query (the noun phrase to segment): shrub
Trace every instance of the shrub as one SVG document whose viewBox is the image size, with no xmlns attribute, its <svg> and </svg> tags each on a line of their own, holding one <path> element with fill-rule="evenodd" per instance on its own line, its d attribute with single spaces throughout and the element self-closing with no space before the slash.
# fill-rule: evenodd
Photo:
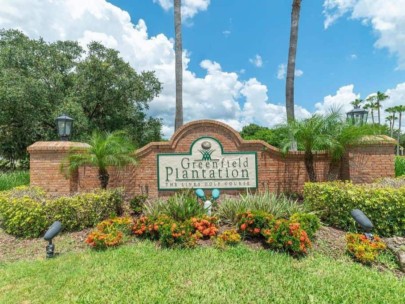
<svg viewBox="0 0 405 304">
<path fill-rule="evenodd" d="M 95 226 L 100 221 L 118 213 L 120 209 L 123 199 L 122 192 L 118 190 L 105 191 L 99 190 L 92 193 L 84 193 L 69 197 L 48 198 L 42 190 L 38 188 L 18 187 L 8 191 L 0 192 L 0 214 L 2 221 L 2 226 L 7 233 L 20 237 L 37 237 L 44 233 L 47 228 L 56 220 L 62 221 L 64 231 L 73 231 Z"/>
<path fill-rule="evenodd" d="M 103 221 L 97 225 L 97 229 L 101 231 L 105 231 L 109 229 L 114 229 L 123 232 L 124 235 L 130 235 L 132 231 L 133 223 L 132 219 L 129 217 L 115 217 L 117 218 L 108 219 Z"/>
<path fill-rule="evenodd" d="M 262 211 L 248 211 L 238 215 L 238 227 L 241 232 L 245 235 L 256 237 L 261 236 L 261 229 L 268 229 L 272 226 L 274 219 L 272 215 Z"/>
<path fill-rule="evenodd" d="M 131 199 L 129 203 L 132 211 L 136 214 L 141 214 L 144 208 L 144 206 L 147 200 L 147 196 L 145 195 L 136 195 Z"/>
<path fill-rule="evenodd" d="M 228 197 L 222 200 L 217 210 L 216 214 L 222 222 L 233 224 L 237 224 L 237 215 L 244 212 L 251 211 L 259 211 L 266 212 L 273 215 L 277 218 L 287 218 L 297 212 L 303 211 L 302 205 L 300 205 L 295 201 L 288 199 L 288 197 L 284 195 L 279 195 L 266 191 L 267 192 L 253 194 L 249 193 L 235 197 Z"/>
<path fill-rule="evenodd" d="M 195 230 L 189 222 L 179 222 L 166 215 L 161 215 L 156 218 L 144 216 L 135 221 L 133 231 L 136 236 L 147 238 L 153 240 L 159 240 L 163 248 L 164 247 L 172 247 L 189 248 L 195 246 L 197 240 L 202 234 L 193 233 Z"/>
<path fill-rule="evenodd" d="M 104 232 L 99 230 L 95 230 L 89 234 L 85 242 L 91 247 L 95 249 L 105 249 L 108 247 L 115 247 L 121 244 L 122 242 L 123 233 L 122 232 L 117 230 L 113 230 L 110 232 Z"/>
<path fill-rule="evenodd" d="M 263 229 L 262 234 L 265 238 L 265 242 L 273 249 L 285 251 L 295 256 L 307 254 L 308 249 L 311 248 L 311 242 L 305 230 L 301 227 L 299 223 L 294 222 L 283 219 L 279 219 L 281 220 L 276 220 L 274 226 L 270 229 Z"/>
<path fill-rule="evenodd" d="M 141 217 L 134 222 L 133 231 L 133 232 L 136 236 L 141 237 L 148 238 L 153 240 L 159 238 L 159 234 L 160 228 L 164 225 L 170 224 L 173 220 L 169 217 L 165 215 L 161 215 L 156 218 L 144 216 Z"/>
<path fill-rule="evenodd" d="M 197 198 L 191 190 L 181 191 L 170 197 L 169 197 L 167 201 L 159 200 L 151 204 L 145 205 L 145 214 L 149 216 L 156 217 L 160 215 L 166 215 L 172 218 L 177 221 L 184 221 L 188 220 L 193 217 L 201 216 L 205 214 L 205 211 L 202 205 L 198 203 Z"/>
<path fill-rule="evenodd" d="M 398 176 L 396 177 L 405 175 L 405 157 L 403 156 L 396 156 L 395 161 L 395 175 Z"/>
<path fill-rule="evenodd" d="M 15 172 L 0 173 L 0 191 L 6 191 L 18 186 L 28 185 L 29 183 L 30 178 L 29 176 L 29 172 L 25 171 L 13 171 Z"/>
<path fill-rule="evenodd" d="M 383 236 L 404 235 L 405 231 L 405 186 L 397 189 L 390 187 L 376 187 L 364 185 L 354 185 L 348 182 L 331 182 L 327 183 L 307 183 L 304 187 L 304 192 L 305 204 L 310 210 L 317 211 L 322 221 L 328 224 L 347 231 L 356 231 L 355 223 L 350 214 L 351 209 L 360 209 L 370 218 L 374 225 L 376 233 Z"/>
<path fill-rule="evenodd" d="M 301 228 L 305 230 L 308 235 L 308 236 L 311 240 L 314 236 L 316 232 L 320 227 L 321 226 L 319 218 L 316 215 L 308 213 L 295 213 L 290 217 L 290 221 L 299 223 Z"/>
<path fill-rule="evenodd" d="M 192 233 L 191 228 L 186 222 L 180 223 L 173 220 L 172 222 L 166 223 L 159 228 L 159 240 L 162 247 L 171 248 L 175 247 L 178 248 L 191 248 L 195 246 L 198 238 L 198 235 Z"/>
<path fill-rule="evenodd" d="M 202 237 L 211 237 L 216 235 L 218 231 L 218 227 L 216 226 L 217 218 L 215 217 L 204 216 L 201 218 L 193 218 L 190 220 L 190 224 L 194 232 L 198 232 L 198 237 L 200 233 Z"/>
<path fill-rule="evenodd" d="M 218 248 L 223 249 L 227 246 L 234 246 L 240 243 L 241 241 L 241 235 L 234 229 L 230 229 L 232 230 L 227 230 L 220 234 L 215 240 L 215 246 Z"/>
<path fill-rule="evenodd" d="M 347 248 L 347 252 L 357 261 L 363 264 L 370 264 L 375 261 L 380 252 L 386 249 L 386 246 L 378 236 L 374 236 L 374 239 L 368 239 L 365 235 L 361 234 L 349 233 L 346 236 Z"/>
</svg>

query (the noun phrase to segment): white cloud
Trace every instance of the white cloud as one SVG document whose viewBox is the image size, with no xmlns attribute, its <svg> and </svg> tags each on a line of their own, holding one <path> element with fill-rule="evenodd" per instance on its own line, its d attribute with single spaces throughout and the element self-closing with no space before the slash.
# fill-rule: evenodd
<svg viewBox="0 0 405 304">
<path fill-rule="evenodd" d="M 232 33 L 231 32 L 230 30 L 225 30 L 221 33 L 226 37 L 230 37 L 228 36 Z"/>
<path fill-rule="evenodd" d="M 335 95 L 329 95 L 325 97 L 323 101 L 315 104 L 316 113 L 321 114 L 327 114 L 331 109 L 335 110 L 340 109 L 343 114 L 351 110 L 353 107 L 351 104 L 351 102 L 358 98 L 360 98 L 360 94 L 354 93 L 354 85 L 350 84 L 342 87 L 338 89 Z"/>
<path fill-rule="evenodd" d="M 256 54 L 254 58 L 250 58 L 249 61 L 251 63 L 255 66 L 259 68 L 263 66 L 263 62 L 262 57 L 258 54 Z"/>
<path fill-rule="evenodd" d="M 287 66 L 285 64 L 281 64 L 278 66 L 277 75 L 277 79 L 281 80 L 285 79 L 287 71 Z M 303 76 L 304 72 L 302 70 L 298 69 L 296 69 L 295 72 L 295 77 L 299 77 Z"/>
<path fill-rule="evenodd" d="M 182 3 L 182 16 L 183 20 L 185 20 L 193 18 L 198 12 L 207 10 L 208 7 L 210 3 L 210 0 L 183 0 Z M 158 3 L 163 9 L 167 11 L 173 8 L 173 0 L 153 0 L 153 2 Z"/>
<path fill-rule="evenodd" d="M 349 58 L 352 60 L 357 60 L 358 56 L 355 54 L 351 54 Z"/>
<path fill-rule="evenodd" d="M 346 14 L 351 18 L 359 20 L 365 25 L 371 26 L 377 35 L 377 40 L 375 44 L 375 48 L 387 48 L 393 54 L 397 55 L 398 59 L 398 69 L 405 69 L 405 9 L 405 0 L 325 0 L 324 5 L 325 22 L 324 23 L 325 28 L 329 27 L 338 19 Z"/>
</svg>

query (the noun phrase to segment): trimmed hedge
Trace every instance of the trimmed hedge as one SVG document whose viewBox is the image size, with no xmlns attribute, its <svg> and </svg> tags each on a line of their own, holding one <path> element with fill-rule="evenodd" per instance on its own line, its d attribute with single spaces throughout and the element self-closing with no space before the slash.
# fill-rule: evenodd
<svg viewBox="0 0 405 304">
<path fill-rule="evenodd" d="M 307 183 L 304 187 L 304 195 L 305 205 L 311 210 L 317 212 L 323 222 L 332 226 L 348 231 L 356 231 L 356 225 L 350 214 L 351 209 L 360 209 L 368 216 L 375 226 L 374 232 L 382 236 L 405 236 L 405 187 L 396 188 L 367 185 L 355 185 L 349 182 L 338 182 L 318 183 Z"/>
<path fill-rule="evenodd" d="M 115 216 L 120 213 L 123 200 L 122 190 L 112 190 L 106 191 L 100 190 L 90 193 L 79 194 L 69 197 L 47 198 L 45 192 L 38 188 L 18 187 L 11 190 L 0 193 L 0 217 L 2 226 L 7 233 L 20 237 L 40 237 L 54 221 L 61 221 L 63 226 L 64 231 L 75 231 L 94 226 L 101 221 L 112 216 Z"/>
</svg>

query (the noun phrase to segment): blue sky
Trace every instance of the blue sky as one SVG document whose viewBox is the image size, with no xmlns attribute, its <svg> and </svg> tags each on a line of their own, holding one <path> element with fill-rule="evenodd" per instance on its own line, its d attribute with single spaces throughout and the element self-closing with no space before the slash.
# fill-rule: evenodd
<svg viewBox="0 0 405 304">
<path fill-rule="evenodd" d="M 242 79 L 256 78 L 268 86 L 272 102 L 283 103 L 285 99 L 285 81 L 277 79 L 278 66 L 287 62 L 290 25 L 291 1 L 283 1 L 255 0 L 253 6 L 251 1 L 241 0 L 212 0 L 207 11 L 199 13 L 183 27 L 183 45 L 191 54 L 190 69 L 202 78 L 205 72 L 198 64 L 206 58 L 219 62 L 224 70 L 238 72 L 245 70 Z M 334 92 L 341 86 L 354 83 L 358 93 L 365 96 L 378 90 L 384 91 L 405 80 L 405 71 L 396 71 L 397 61 L 386 49 L 374 49 L 375 38 L 372 28 L 363 25 L 358 20 L 342 19 L 325 31 L 324 27 L 323 0 L 304 1 L 302 2 L 297 59 L 297 68 L 304 72 L 303 76 L 296 79 L 296 102 L 313 112 L 315 102 L 323 101 L 323 97 Z M 133 20 L 145 19 L 150 35 L 163 33 L 169 37 L 174 37 L 173 20 L 173 10 L 165 11 L 156 2 L 143 0 L 131 1 L 114 0 L 110 2 L 128 11 Z M 253 58 L 258 54 L 263 59 L 263 66 L 259 68 L 249 62 L 249 58 Z"/>
<path fill-rule="evenodd" d="M 185 51 L 184 102 L 185 120 L 204 119 L 219 119 L 238 129 L 249 123 L 271 126 L 284 121 L 285 81 L 282 71 L 287 61 L 290 25 L 291 1 L 248 0 L 183 0 L 184 17 L 183 32 L 183 47 Z M 303 0 L 302 4 L 297 59 L 297 71 L 295 96 L 297 117 L 305 117 L 316 111 L 322 113 L 332 106 L 341 106 L 344 111 L 351 109 L 350 101 L 359 97 L 364 98 L 378 90 L 385 92 L 391 96 L 385 107 L 405 103 L 405 42 L 401 33 L 405 33 L 405 0 Z M 78 40 L 84 47 L 90 40 L 97 40 L 120 51 L 123 57 L 137 70 L 154 70 L 163 84 L 164 89 L 159 97 L 151 103 L 150 115 L 162 118 L 164 126 L 163 131 L 168 138 L 172 133 L 174 117 L 174 61 L 173 40 L 174 34 L 172 0 L 88 0 L 84 2 L 79 0 L 60 1 L 42 0 L 0 0 L 0 27 L 21 29 L 32 38 L 44 37 L 47 41 L 62 39 Z"/>
</svg>

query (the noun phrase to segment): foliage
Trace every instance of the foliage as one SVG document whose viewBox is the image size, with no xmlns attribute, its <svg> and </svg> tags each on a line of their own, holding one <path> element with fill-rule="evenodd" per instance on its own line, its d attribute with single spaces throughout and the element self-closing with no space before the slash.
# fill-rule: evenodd
<svg viewBox="0 0 405 304">
<path fill-rule="evenodd" d="M 235 246 L 241 242 L 241 235 L 234 229 L 230 229 L 232 230 L 227 230 L 220 234 L 219 234 L 215 240 L 215 247 L 221 249 L 225 249 L 227 245 L 228 246 Z"/>
<path fill-rule="evenodd" d="M 123 196 L 121 190 L 103 191 L 96 191 L 93 193 L 84 193 L 69 197 L 47 198 L 43 190 L 38 188 L 18 187 L 8 191 L 0 192 L 0 215 L 2 219 L 2 226 L 7 233 L 20 237 L 37 237 L 44 233 L 49 226 L 55 221 L 61 221 L 63 226 L 64 231 L 74 231 L 81 230 L 88 227 L 92 227 L 102 220 L 120 212 Z"/>
<path fill-rule="evenodd" d="M 145 214 L 154 217 L 161 215 L 166 215 L 171 217 L 177 221 L 185 221 L 193 217 L 198 217 L 204 215 L 205 211 L 203 205 L 199 204 L 195 195 L 192 190 L 178 192 L 166 200 L 168 201 L 159 200 L 155 202 L 145 205 Z"/>
<path fill-rule="evenodd" d="M 348 233 L 346 236 L 347 248 L 347 252 L 357 261 L 363 264 L 370 264 L 376 260 L 379 253 L 386 249 L 386 246 L 382 240 L 378 236 L 374 236 L 374 239 L 369 239 L 363 234 Z"/>
<path fill-rule="evenodd" d="M 29 172 L 25 171 L 13 171 L 15 172 L 10 172 L 0 173 L 0 191 L 10 190 L 11 189 L 18 186 L 28 185 L 30 179 Z"/>
<path fill-rule="evenodd" d="M 125 235 L 130 235 L 132 231 L 133 223 L 132 219 L 129 217 L 115 217 L 117 218 L 113 218 L 105 220 L 99 223 L 96 228 L 101 231 L 107 231 L 111 229 L 112 229 L 120 231 Z"/>
<path fill-rule="evenodd" d="M 129 202 L 131 209 L 135 214 L 141 214 L 143 210 L 148 197 L 146 196 L 148 195 L 135 195 Z"/>
<path fill-rule="evenodd" d="M 110 49 L 96 42 L 91 42 L 86 48 L 87 52 L 75 41 L 60 41 L 48 43 L 41 39 L 31 39 L 18 30 L 0 30 L 0 155 L 13 162 L 26 156 L 26 147 L 39 140 L 53 140 L 57 138 L 54 119 L 64 112 L 75 119 L 73 139 L 80 140 L 88 137 L 93 130 L 107 131 L 126 130 L 139 146 L 160 139 L 161 121 L 147 117 L 146 111 L 150 101 L 161 92 L 161 85 L 152 71 L 137 73 L 130 65 L 121 58 L 116 50 Z"/>
<path fill-rule="evenodd" d="M 107 231 L 105 231 L 97 229 L 90 233 L 85 241 L 89 246 L 95 249 L 105 249 L 109 247 L 115 247 L 121 244 L 123 239 L 123 232 L 120 231 L 116 229 L 110 229 Z"/>
<path fill-rule="evenodd" d="M 274 219 L 274 216 L 265 212 L 261 211 L 248 211 L 238 215 L 238 228 L 240 232 L 244 235 L 255 237 L 260 236 L 262 229 L 268 229 L 272 227 Z"/>
<path fill-rule="evenodd" d="M 284 219 L 280 219 L 275 221 L 274 225 L 269 229 L 263 229 L 262 234 L 265 238 L 265 242 L 273 249 L 285 251 L 295 256 L 304 255 L 308 253 L 308 249 L 312 247 L 311 242 L 306 232 L 299 223 L 293 221 L 289 221 Z"/>
<path fill-rule="evenodd" d="M 191 227 L 199 234 L 201 234 L 201 237 L 212 237 L 216 235 L 218 231 L 218 228 L 216 224 L 217 222 L 217 218 L 215 217 L 204 216 L 200 218 L 191 218 L 190 223 Z"/>
<path fill-rule="evenodd" d="M 405 231 L 405 187 L 398 188 L 386 187 L 371 185 L 354 185 L 348 182 L 331 182 L 327 183 L 307 183 L 304 187 L 304 197 L 307 208 L 318 213 L 323 222 L 332 226 L 337 227 L 346 231 L 356 231 L 355 223 L 349 212 L 354 209 L 360 209 L 368 216 L 375 226 L 375 232 L 383 236 L 404 235 Z"/>
<path fill-rule="evenodd" d="M 295 201 L 288 199 L 288 197 L 284 195 L 277 195 L 266 190 L 265 192 L 252 194 L 249 192 L 238 197 L 225 197 L 219 205 L 216 214 L 222 222 L 233 224 L 237 224 L 237 214 L 249 211 L 261 211 L 269 213 L 273 215 L 277 218 L 285 217 L 286 218 L 297 212 L 303 211 L 303 207 Z"/>
<path fill-rule="evenodd" d="M 146 238 L 153 240 L 159 240 L 162 247 L 168 247 L 187 248 L 194 247 L 198 238 L 203 235 L 195 233 L 195 230 L 189 222 L 179 222 L 166 215 L 161 215 L 155 218 L 144 216 L 135 221 L 133 231 L 136 236 Z"/>
<path fill-rule="evenodd" d="M 395 175 L 398 176 L 396 177 L 405 175 L 405 156 L 396 156 L 395 161 Z"/>
<path fill-rule="evenodd" d="M 259 126 L 255 124 L 250 124 L 245 126 L 240 133 L 241 137 L 247 140 L 262 140 L 275 147 L 281 148 L 281 143 L 288 135 L 287 128 L 279 126 L 271 129 L 266 127 Z"/>
<path fill-rule="evenodd" d="M 290 221 L 295 223 L 299 223 L 301 228 L 305 230 L 309 238 L 312 239 L 317 231 L 320 227 L 321 226 L 319 218 L 315 215 L 310 213 L 295 213 L 290 217 Z"/>
<path fill-rule="evenodd" d="M 102 133 L 94 131 L 89 142 L 90 147 L 88 149 L 76 148 L 71 149 L 67 157 L 67 164 L 62 164 L 61 168 L 62 172 L 67 170 L 69 175 L 70 175 L 77 171 L 79 167 L 86 165 L 95 166 L 98 170 L 101 189 L 106 189 L 109 181 L 108 167 L 113 166 L 111 167 L 121 168 L 127 165 L 137 163 L 135 156 L 135 147 L 128 138 L 125 132 L 121 131 L 117 131 L 110 133 Z"/>
<path fill-rule="evenodd" d="M 198 238 L 198 235 L 192 233 L 190 225 L 185 222 L 177 222 L 173 220 L 171 223 L 162 225 L 159 229 L 159 240 L 162 247 L 171 248 L 175 247 L 176 248 L 191 248 L 195 246 Z"/>
</svg>

